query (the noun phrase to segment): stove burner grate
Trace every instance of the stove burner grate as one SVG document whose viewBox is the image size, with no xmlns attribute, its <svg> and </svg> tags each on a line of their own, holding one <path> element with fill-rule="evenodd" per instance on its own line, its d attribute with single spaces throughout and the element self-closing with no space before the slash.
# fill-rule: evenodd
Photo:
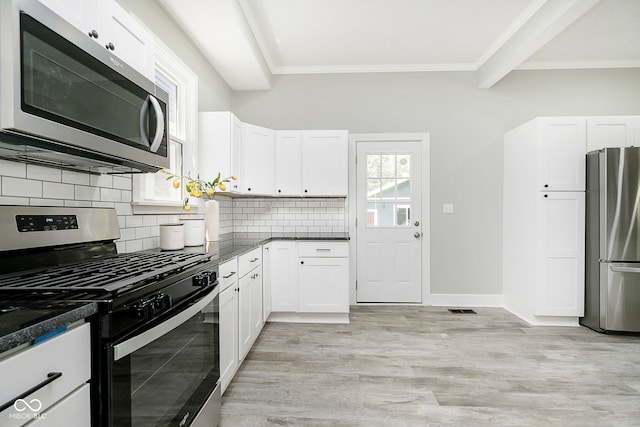
<svg viewBox="0 0 640 427">
<path fill-rule="evenodd" d="M 43 291 L 58 290 L 96 290 L 110 292 L 160 276 L 170 273 L 175 273 L 209 259 L 212 254 L 150 252 L 152 253 L 138 253 L 122 254 L 43 269 L 31 270 L 0 276 L 0 290 L 38 290 Z"/>
</svg>

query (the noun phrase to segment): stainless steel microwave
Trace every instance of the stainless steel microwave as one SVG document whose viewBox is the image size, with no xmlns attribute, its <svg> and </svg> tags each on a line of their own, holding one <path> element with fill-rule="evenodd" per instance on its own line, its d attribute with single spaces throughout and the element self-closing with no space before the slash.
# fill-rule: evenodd
<svg viewBox="0 0 640 427">
<path fill-rule="evenodd" d="M 168 139 L 168 95 L 147 78 L 123 62 L 109 50 L 99 44 L 36 0 L 1 0 L 0 5 L 0 158 L 72 169 L 99 172 L 155 171 L 169 166 Z"/>
</svg>

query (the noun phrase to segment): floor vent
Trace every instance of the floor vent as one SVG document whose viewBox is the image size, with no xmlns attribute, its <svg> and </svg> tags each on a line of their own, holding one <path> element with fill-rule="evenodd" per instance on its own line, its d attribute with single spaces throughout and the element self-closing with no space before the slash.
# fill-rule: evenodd
<svg viewBox="0 0 640 427">
<path fill-rule="evenodd" d="M 448 311 L 452 314 L 476 314 L 478 313 L 471 309 L 448 309 Z"/>
</svg>

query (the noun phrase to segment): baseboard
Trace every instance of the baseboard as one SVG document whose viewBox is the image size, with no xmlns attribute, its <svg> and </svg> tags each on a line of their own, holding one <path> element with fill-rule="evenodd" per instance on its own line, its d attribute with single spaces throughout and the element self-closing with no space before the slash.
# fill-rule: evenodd
<svg viewBox="0 0 640 427">
<path fill-rule="evenodd" d="M 571 327 L 579 327 L 579 317 L 549 316 L 538 316 L 530 314 L 526 315 L 522 315 L 506 307 L 503 308 L 515 316 L 523 320 L 532 326 L 548 326 Z"/>
<path fill-rule="evenodd" d="M 430 305 L 435 306 L 460 307 L 496 307 L 500 308 L 504 307 L 504 300 L 503 295 L 488 295 L 466 294 L 431 294 L 429 297 L 430 301 Z"/>
<path fill-rule="evenodd" d="M 350 323 L 348 313 L 302 313 L 280 312 L 272 312 L 267 320 L 269 322 L 301 323 L 315 323 L 338 324 L 346 324 Z"/>
</svg>

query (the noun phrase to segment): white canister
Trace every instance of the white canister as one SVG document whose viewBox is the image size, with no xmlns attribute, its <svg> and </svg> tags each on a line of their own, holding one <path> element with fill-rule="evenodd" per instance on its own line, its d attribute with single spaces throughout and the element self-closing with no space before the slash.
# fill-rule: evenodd
<svg viewBox="0 0 640 427">
<path fill-rule="evenodd" d="M 159 224 L 160 232 L 160 250 L 176 250 L 183 249 L 185 244 L 184 225 L 183 223 L 169 223 L 165 224 Z"/>
<path fill-rule="evenodd" d="M 205 239 L 205 223 L 204 219 L 183 219 L 184 225 L 184 246 L 199 246 L 204 245 Z"/>
</svg>

